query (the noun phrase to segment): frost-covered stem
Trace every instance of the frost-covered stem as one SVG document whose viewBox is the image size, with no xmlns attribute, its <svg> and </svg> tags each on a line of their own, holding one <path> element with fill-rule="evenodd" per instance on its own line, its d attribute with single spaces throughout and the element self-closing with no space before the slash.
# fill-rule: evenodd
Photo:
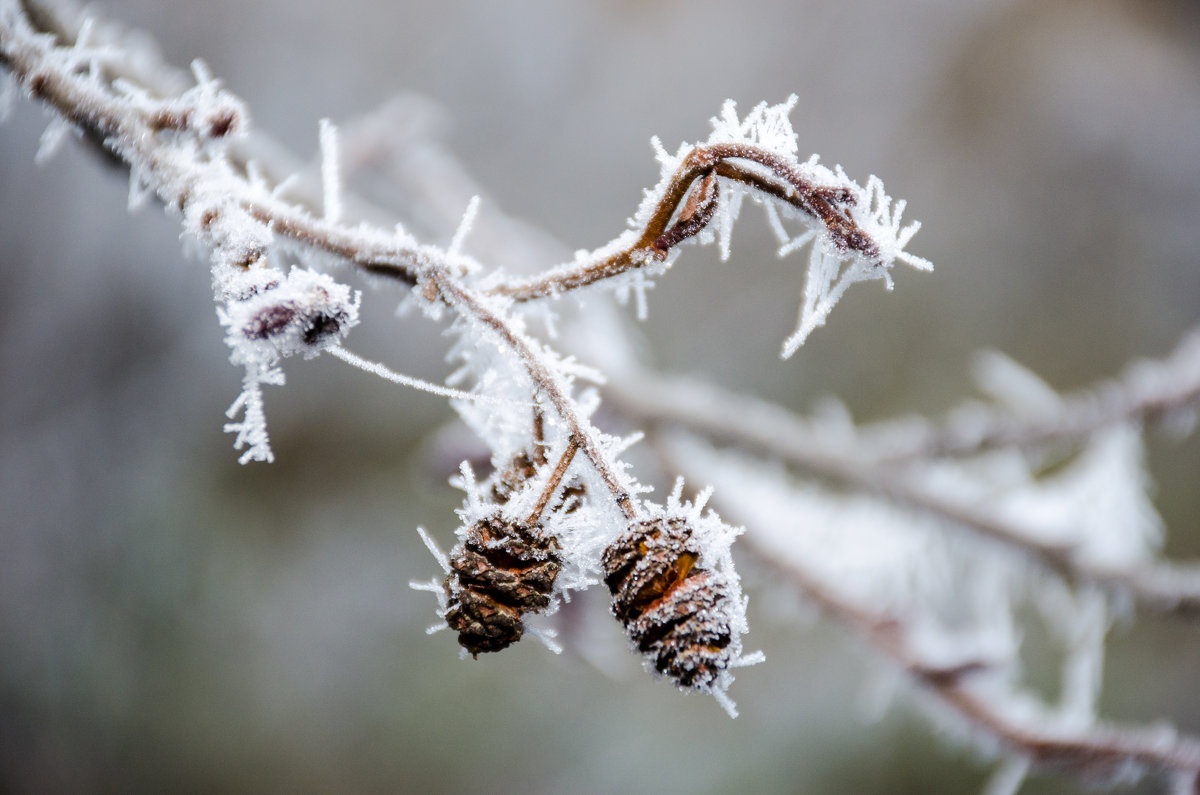
<svg viewBox="0 0 1200 795">
<path fill-rule="evenodd" d="M 459 269 L 445 251 L 363 225 L 350 226 L 330 218 L 317 218 L 308 210 L 270 196 L 240 175 L 218 171 L 218 166 L 192 149 L 156 135 L 167 126 L 160 115 L 145 110 L 86 73 L 73 71 L 51 55 L 54 45 L 47 36 L 38 36 L 27 15 L 13 14 L 14 26 L 0 26 L 0 61 L 37 97 L 54 107 L 64 118 L 85 131 L 135 171 L 163 203 L 201 219 L 195 232 L 203 243 L 217 249 L 238 245 L 222 237 L 221 213 L 228 212 L 229 201 L 272 232 L 343 259 L 365 271 L 413 285 L 421 282 L 433 290 L 429 300 L 442 300 L 454 310 L 490 329 L 522 361 L 538 391 L 544 394 L 608 488 L 621 511 L 630 519 L 637 517 L 632 497 L 597 439 L 597 433 L 553 375 L 534 345 L 453 275 Z M 230 95 L 231 117 L 217 120 L 207 133 L 225 135 L 243 124 L 239 107 Z M 265 252 L 253 250 L 238 252 L 238 263 L 246 267 Z M 208 181 L 218 180 L 220 191 L 201 191 Z"/>
<path fill-rule="evenodd" d="M 501 316 L 487 308 L 486 303 L 474 292 L 442 270 L 432 269 L 428 275 L 429 282 L 449 305 L 465 316 L 490 329 L 522 362 L 536 387 L 551 404 L 573 438 L 572 444 L 577 445 L 592 464 L 624 515 L 631 520 L 638 517 L 630 492 L 600 444 L 594 427 L 583 418 L 574 402 L 561 387 L 533 343 L 514 329 Z"/>
<path fill-rule="evenodd" d="M 683 160 L 636 240 L 629 246 L 608 256 L 552 269 L 541 276 L 504 282 L 491 288 L 490 293 L 524 301 L 556 295 L 599 282 L 665 259 L 674 247 L 702 231 L 713 217 L 717 201 L 716 176 L 740 183 L 770 195 L 819 220 L 825 227 L 832 243 L 841 250 L 852 250 L 870 258 L 879 254 L 877 244 L 860 228 L 843 208 L 855 202 L 847 188 L 818 186 L 801 174 L 794 163 L 766 149 L 749 144 L 719 143 L 695 147 Z"/>
<path fill-rule="evenodd" d="M 997 411 L 984 418 L 975 418 L 964 427 L 953 422 L 941 426 L 925 425 L 922 433 L 902 446 L 891 444 L 883 454 L 885 460 L 898 463 L 916 459 L 968 456 L 999 448 L 1033 448 L 1058 441 L 1084 438 L 1100 429 L 1120 423 L 1158 420 L 1177 412 L 1200 409 L 1200 329 L 1194 329 L 1184 336 L 1171 354 L 1160 360 L 1136 363 L 1117 379 L 1096 384 L 1066 397 L 1051 409 L 1030 417 L 1019 417 Z"/>
<path fill-rule="evenodd" d="M 540 467 L 548 464 L 545 445 L 545 419 L 541 408 L 535 404 L 533 408 L 532 425 L 533 436 L 532 457 L 534 463 Z M 571 442 L 571 449 L 572 455 L 578 449 L 572 437 Z"/>
<path fill-rule="evenodd" d="M 1068 579 L 1094 584 L 1110 592 L 1129 593 L 1140 606 L 1171 616 L 1193 619 L 1200 618 L 1200 567 L 1162 562 L 1149 564 L 1130 563 L 1122 567 L 1105 567 L 1079 557 L 1072 546 L 1052 543 L 1034 537 L 1017 526 L 978 507 L 933 492 L 905 474 L 904 468 L 872 459 L 868 450 L 856 449 L 856 441 L 847 435 L 838 435 L 833 443 L 814 431 L 813 426 L 780 407 L 685 380 L 674 380 L 639 371 L 611 377 L 609 395 L 624 411 L 647 422 L 685 425 L 712 439 L 772 455 L 794 466 L 837 480 L 859 490 L 884 496 L 898 505 L 950 521 L 953 525 L 1026 553 Z"/>
<path fill-rule="evenodd" d="M 554 269 L 535 279 L 501 282 L 489 292 L 525 302 L 597 283 L 666 258 L 674 247 L 703 230 L 713 216 L 718 196 L 714 175 L 760 190 L 823 222 L 834 246 L 872 256 L 878 252 L 874 242 L 858 228 L 844 208 L 854 201 L 844 188 L 815 185 L 777 153 L 748 144 L 722 143 L 697 147 L 685 158 L 634 245 L 602 259 Z M 199 233 L 204 243 L 218 248 L 225 243 L 215 232 L 221 208 L 193 206 L 211 200 L 197 195 L 196 187 L 206 179 L 205 163 L 180 147 L 163 141 L 156 133 L 185 125 L 188 120 L 165 104 L 162 113 L 148 113 L 85 74 L 65 70 L 55 59 L 47 57 L 53 45 L 37 36 L 28 16 L 18 15 L 17 24 L 0 39 L 0 59 L 34 95 L 56 108 L 66 119 L 130 167 L 135 168 L 162 202 L 181 211 L 191 208 L 208 221 Z M 222 196 L 276 233 L 343 258 L 366 271 L 414 284 L 423 269 L 456 267 L 444 249 L 419 244 L 410 237 L 339 223 L 337 214 L 318 218 L 310 210 L 265 195 L 245 179 L 224 179 Z M 211 120 L 208 133 L 221 138 L 245 125 L 235 103 L 227 117 Z"/>
<path fill-rule="evenodd" d="M 370 233 L 362 227 L 354 228 L 317 218 L 305 209 L 282 201 L 264 201 L 260 199 L 248 199 L 243 205 L 252 217 L 277 234 L 341 258 L 370 274 L 382 276 L 410 285 L 415 285 L 421 272 L 444 264 L 439 250 L 432 247 L 411 247 L 399 244 L 390 236 Z"/>
<path fill-rule="evenodd" d="M 0 26 L 0 62 L 37 98 L 52 106 L 67 120 L 132 169 L 161 202 L 182 212 L 191 211 L 201 220 L 195 232 L 204 244 L 220 249 L 231 244 L 221 233 L 224 228 L 218 221 L 231 203 L 282 234 L 346 259 L 368 271 L 380 272 L 415 284 L 418 269 L 440 263 L 439 251 L 430 247 L 412 245 L 394 235 L 315 219 L 307 210 L 270 197 L 237 174 L 217 174 L 218 167 L 194 149 L 158 135 L 183 123 L 180 112 L 165 101 L 159 113 L 139 106 L 83 72 L 72 71 L 51 55 L 54 46 L 47 37 L 37 35 L 26 15 L 13 14 L 14 26 Z M 208 120 L 202 135 L 222 138 L 244 125 L 240 104 L 229 94 L 228 115 Z M 220 179 L 220 191 L 210 194 L 201 190 L 206 183 Z M 241 254 L 245 266 L 263 252 L 247 251 Z"/>
<path fill-rule="evenodd" d="M 992 691 L 974 685 L 973 678 L 985 676 L 988 666 L 984 662 L 969 660 L 951 667 L 929 663 L 905 640 L 908 632 L 903 616 L 883 615 L 850 601 L 826 586 L 793 561 L 785 561 L 755 543 L 755 533 L 748 533 L 742 547 L 755 555 L 760 564 L 780 577 L 829 616 L 851 630 L 906 671 L 942 703 L 974 727 L 987 733 L 1014 753 L 1038 765 L 1068 769 L 1087 777 L 1119 774 L 1130 766 L 1169 772 L 1185 778 L 1190 790 L 1200 785 L 1200 739 L 1161 728 L 1104 726 L 1066 730 L 1054 730 L 1009 716 Z"/>
<path fill-rule="evenodd" d="M 524 522 L 532 526 L 540 520 L 544 511 L 558 487 L 564 478 L 578 448 L 575 438 L 572 434 L 568 441 L 567 447 L 538 498 L 537 502 Z"/>
</svg>

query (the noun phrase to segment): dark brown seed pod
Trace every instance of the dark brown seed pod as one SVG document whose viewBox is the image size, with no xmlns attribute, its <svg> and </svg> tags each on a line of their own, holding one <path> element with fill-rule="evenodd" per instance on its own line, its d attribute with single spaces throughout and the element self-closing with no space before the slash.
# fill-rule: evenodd
<svg viewBox="0 0 1200 795">
<path fill-rule="evenodd" d="M 458 643 L 473 655 L 502 650 L 520 639 L 524 632 L 523 614 L 546 609 L 562 564 L 557 540 L 542 534 L 539 529 L 494 516 L 475 522 L 450 558 L 451 570 L 444 582 L 447 601 L 445 620 L 458 634 Z"/>
<path fill-rule="evenodd" d="M 724 579 L 707 569 L 699 567 L 700 550 L 687 523 L 681 519 L 656 519 L 633 523 L 628 531 L 606 548 L 602 556 L 605 581 L 613 597 L 612 610 L 625 627 L 636 648 L 651 660 L 656 670 L 687 689 L 707 689 L 715 685 L 722 671 L 729 667 L 733 632 L 728 613 L 730 594 Z"/>
</svg>

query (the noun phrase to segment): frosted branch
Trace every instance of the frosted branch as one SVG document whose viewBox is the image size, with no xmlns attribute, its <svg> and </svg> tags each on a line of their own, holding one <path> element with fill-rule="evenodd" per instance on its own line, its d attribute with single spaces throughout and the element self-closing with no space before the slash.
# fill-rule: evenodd
<svg viewBox="0 0 1200 795">
<path fill-rule="evenodd" d="M 1188 619 L 1200 618 L 1200 566 L 1140 560 L 1100 561 L 1084 556 L 1073 544 L 1042 536 L 972 499 L 955 499 L 919 473 L 874 457 L 870 446 L 860 442 L 856 433 L 843 428 L 831 434 L 822 425 L 806 421 L 777 406 L 686 379 L 671 379 L 640 372 L 613 379 L 611 395 L 624 410 L 646 422 L 684 425 L 715 440 L 760 453 L 867 493 L 879 495 L 899 505 L 946 520 L 950 525 L 1030 555 L 1052 571 L 1073 580 L 1093 583 L 1116 596 L 1127 593 L 1140 605 L 1156 612 Z M 1177 393 L 1186 401 L 1192 400 L 1190 388 Z M 1124 421 L 1125 413 L 1112 413 L 1113 423 Z M 1179 350 L 1191 350 L 1189 341 Z"/>
<path fill-rule="evenodd" d="M 1118 378 L 1099 383 L 1044 406 L 1019 414 L 976 406 L 958 413 L 940 425 L 922 424 L 917 432 L 887 442 L 880 456 L 895 462 L 924 458 L 969 456 L 999 448 L 1033 448 L 1056 442 L 1072 442 L 1115 424 L 1160 421 L 1190 427 L 1200 406 L 1200 330 L 1193 330 L 1183 336 L 1170 356 L 1157 360 L 1144 360 L 1133 363 Z"/>
<path fill-rule="evenodd" d="M 847 600 L 823 584 L 792 560 L 784 562 L 771 550 L 762 548 L 751 535 L 745 543 L 761 564 L 794 587 L 803 596 L 891 660 L 919 682 L 923 688 L 967 726 L 998 741 L 1009 754 L 1040 766 L 1070 770 L 1086 780 L 1116 780 L 1129 777 L 1131 770 L 1173 773 L 1182 791 L 1191 791 L 1200 784 L 1200 738 L 1180 734 L 1167 727 L 1137 727 L 1106 725 L 1056 728 L 1047 715 L 1017 715 L 1009 705 L 1015 696 L 987 682 L 987 665 L 970 662 L 949 668 L 927 660 L 905 640 L 912 633 L 902 617 L 881 614 Z"/>
<path fill-rule="evenodd" d="M 335 130 L 327 123 L 322 130 L 324 217 L 315 217 L 308 209 L 287 202 L 232 168 L 221 149 L 205 148 L 204 143 L 231 135 L 247 126 L 240 101 L 207 81 L 190 104 L 152 102 L 136 91 L 122 93 L 117 85 L 74 68 L 75 50 L 35 31 L 28 17 L 13 11 L 5 21 L 0 47 L 4 63 L 31 94 L 57 109 L 62 116 L 130 167 L 133 176 L 166 206 L 182 212 L 186 230 L 213 252 L 214 265 L 242 271 L 264 263 L 275 234 L 344 260 L 364 271 L 412 285 L 422 284 L 427 301 L 442 301 L 494 333 L 527 368 L 532 381 L 556 409 L 626 516 L 634 516 L 633 490 L 607 456 L 596 432 L 558 381 L 540 349 L 513 326 L 501 309 L 494 308 L 456 278 L 464 257 L 418 242 L 405 233 L 341 223 Z M 181 135 L 161 135 L 166 129 Z"/>
<path fill-rule="evenodd" d="M 708 142 L 672 156 L 658 147 L 663 173 L 658 185 L 648 193 L 633 221 L 636 228 L 596 251 L 579 253 L 574 262 L 561 265 L 533 278 L 500 282 L 489 291 L 520 302 L 555 296 L 602 282 L 623 286 L 631 283 L 618 277 L 642 278 L 643 271 L 652 275 L 669 266 L 679 245 L 691 239 L 713 239 L 711 224 L 716 223 L 723 258 L 728 258 L 730 230 L 747 189 L 767 204 L 769 220 L 782 242 L 781 256 L 811 242 L 805 294 L 796 331 L 784 342 L 783 357 L 790 356 L 816 327 L 820 326 L 847 288 L 855 282 L 882 278 L 891 287 L 889 271 L 896 260 L 926 271 L 930 263 L 903 250 L 920 225 L 900 226 L 904 202 L 892 203 L 879 179 L 872 177 L 865 188 L 851 181 L 839 167 L 835 172 L 819 164 L 815 156 L 803 164 L 795 159 L 795 135 L 785 115 L 795 102 L 794 96 L 786 104 L 770 107 L 760 105 L 740 124 L 729 103 L 721 117 L 713 120 L 714 131 Z M 777 208 L 803 222 L 805 230 L 792 239 L 782 225 Z"/>
</svg>

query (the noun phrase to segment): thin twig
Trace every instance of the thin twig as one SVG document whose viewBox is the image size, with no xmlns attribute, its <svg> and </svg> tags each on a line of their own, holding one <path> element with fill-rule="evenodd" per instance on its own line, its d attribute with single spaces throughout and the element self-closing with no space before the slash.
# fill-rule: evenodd
<svg viewBox="0 0 1200 795">
<path fill-rule="evenodd" d="M 537 390 L 544 394 L 573 436 L 580 449 L 591 462 L 626 517 L 630 519 L 636 518 L 636 509 L 630 493 L 608 459 L 597 438 L 597 431 L 582 415 L 575 403 L 561 388 L 534 342 L 511 327 L 501 316 L 489 309 L 482 298 L 443 270 L 435 269 L 429 272 L 428 278 L 445 300 L 463 314 L 491 330 L 521 360 L 534 383 Z"/>
<path fill-rule="evenodd" d="M 420 283 L 432 290 L 429 300 L 441 300 L 460 313 L 492 331 L 526 368 L 536 390 L 545 395 L 628 519 L 636 518 L 636 509 L 630 492 L 599 441 L 599 432 L 585 419 L 575 402 L 559 384 L 540 348 L 454 275 L 459 270 L 441 249 L 363 225 L 354 226 L 315 217 L 310 211 L 270 196 L 238 174 L 223 171 L 192 148 L 162 138 L 146 113 L 87 75 L 64 70 L 52 56 L 55 45 L 37 36 L 25 16 L 18 16 L 15 29 L 0 28 L 0 60 L 37 97 L 54 107 L 68 120 L 97 137 L 109 151 L 139 171 L 161 202 L 182 212 L 215 196 L 234 204 L 272 232 L 343 259 L 368 272 L 413 285 Z M 227 206 L 218 203 L 199 208 L 202 219 L 198 233 L 203 242 L 217 250 L 230 244 L 220 234 L 220 216 Z M 247 266 L 266 252 L 241 252 Z M 219 190 L 199 189 L 216 178 Z"/>
<path fill-rule="evenodd" d="M 612 254 L 554 268 L 537 277 L 506 281 L 491 288 L 490 292 L 521 302 L 563 294 L 663 260 L 675 246 L 702 231 L 714 215 L 717 200 L 714 175 L 765 193 L 822 222 L 833 244 L 842 251 L 853 250 L 870 259 L 879 256 L 878 246 L 855 222 L 845 208 L 855 202 L 847 188 L 819 186 L 805 177 L 797 168 L 774 152 L 749 144 L 721 143 L 695 147 L 683 160 L 669 182 L 646 225 L 631 244 Z M 700 187 L 687 198 L 696 182 Z M 670 225 L 678 212 L 679 221 Z"/>
<path fill-rule="evenodd" d="M 553 495 L 562 481 L 569 467 L 578 448 L 575 437 L 571 436 L 568 441 L 567 447 L 538 498 L 537 502 L 526 519 L 526 524 L 531 526 L 537 523 Z"/>
</svg>

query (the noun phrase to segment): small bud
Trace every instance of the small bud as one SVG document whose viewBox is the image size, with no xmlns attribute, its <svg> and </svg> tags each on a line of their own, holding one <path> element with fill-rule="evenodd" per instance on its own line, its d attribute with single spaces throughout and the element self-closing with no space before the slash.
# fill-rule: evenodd
<svg viewBox="0 0 1200 795">
<path fill-rule="evenodd" d="M 222 317 L 228 329 L 227 342 L 235 351 L 246 346 L 243 358 L 270 361 L 300 353 L 308 357 L 338 342 L 347 330 L 358 322 L 358 296 L 326 275 L 294 267 L 287 275 L 268 269 L 252 269 L 223 287 L 230 295 Z"/>
</svg>

